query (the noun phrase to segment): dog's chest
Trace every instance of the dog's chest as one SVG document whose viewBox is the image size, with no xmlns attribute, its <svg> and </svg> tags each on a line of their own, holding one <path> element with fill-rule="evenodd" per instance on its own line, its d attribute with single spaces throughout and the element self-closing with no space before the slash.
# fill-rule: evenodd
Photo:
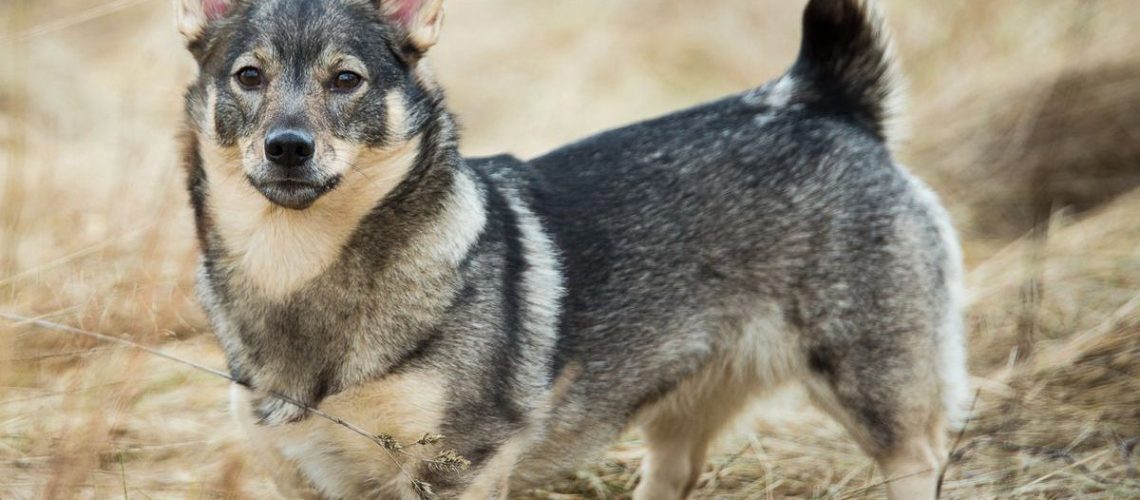
<svg viewBox="0 0 1140 500">
<path fill-rule="evenodd" d="M 356 222 L 343 214 L 327 214 L 319 212 L 302 214 L 274 208 L 259 210 L 232 210 L 218 224 L 218 231 L 230 251 L 227 263 L 240 272 L 246 283 L 262 295 L 272 298 L 285 297 L 319 275 L 334 263 Z"/>
<path fill-rule="evenodd" d="M 276 475 L 298 474 L 301 479 L 326 496 L 338 498 L 400 498 L 410 492 L 406 476 L 400 472 L 397 463 L 410 473 L 417 465 L 404 454 L 388 452 L 372 441 L 322 417 L 311 415 L 302 422 L 272 427 L 257 425 L 250 411 L 251 391 L 236 385 L 231 389 L 231 411 L 248 435 L 257 454 Z M 402 444 L 411 444 L 426 434 L 439 432 L 445 406 L 443 383 L 435 371 L 422 370 L 385 377 L 381 380 L 359 385 L 326 399 L 319 408 L 375 435 L 388 434 Z M 417 446 L 408 450 L 416 455 L 432 456 L 432 450 Z"/>
</svg>

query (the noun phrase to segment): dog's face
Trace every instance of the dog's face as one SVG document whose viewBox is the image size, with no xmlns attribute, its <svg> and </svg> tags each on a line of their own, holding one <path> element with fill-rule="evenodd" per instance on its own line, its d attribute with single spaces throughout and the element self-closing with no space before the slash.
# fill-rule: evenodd
<svg viewBox="0 0 1140 500">
<path fill-rule="evenodd" d="M 303 210 L 356 175 L 366 182 L 401 172 L 364 172 L 362 163 L 372 164 L 415 133 L 414 109 L 426 92 L 414 69 L 420 56 L 435 42 L 442 16 L 440 0 L 179 0 L 179 26 L 199 64 L 200 77 L 189 93 L 188 108 L 207 162 L 217 175 L 244 180 L 275 206 Z"/>
</svg>

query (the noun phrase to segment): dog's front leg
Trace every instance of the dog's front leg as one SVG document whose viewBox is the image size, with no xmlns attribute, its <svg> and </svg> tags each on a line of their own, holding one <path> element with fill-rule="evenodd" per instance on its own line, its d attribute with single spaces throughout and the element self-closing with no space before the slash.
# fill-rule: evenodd
<svg viewBox="0 0 1140 500">
<path fill-rule="evenodd" d="M 305 407 L 297 404 L 303 400 L 292 398 L 294 402 L 288 401 L 272 394 L 261 394 L 251 400 L 253 414 L 258 425 L 275 426 L 298 422 L 306 418 L 309 412 Z"/>
<path fill-rule="evenodd" d="M 307 384 L 284 384 L 286 388 L 281 388 L 279 383 L 273 390 L 274 384 L 259 384 L 255 382 L 251 386 L 256 394 L 250 401 L 251 409 L 255 420 L 258 425 L 269 426 L 275 426 L 299 422 L 310 416 L 309 408 L 317 408 L 320 403 L 331 392 L 317 388 L 307 387 Z"/>
<path fill-rule="evenodd" d="M 462 500 L 482 500 L 486 499 L 505 500 L 509 497 L 510 481 L 513 472 L 527 447 L 531 445 L 534 433 L 528 431 L 517 434 L 500 445 L 492 457 L 484 464 L 480 468 L 478 473 L 459 497 Z"/>
</svg>

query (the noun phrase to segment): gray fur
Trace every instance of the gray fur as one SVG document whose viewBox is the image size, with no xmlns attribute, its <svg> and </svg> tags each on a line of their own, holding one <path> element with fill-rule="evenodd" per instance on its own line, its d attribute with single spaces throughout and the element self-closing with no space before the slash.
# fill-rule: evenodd
<svg viewBox="0 0 1140 500">
<path fill-rule="evenodd" d="M 414 471 L 447 497 L 465 490 L 509 440 L 526 443 L 512 482 L 517 488 L 540 483 L 581 463 L 634 422 L 666 418 L 670 405 L 702 399 L 681 389 L 722 371 L 727 386 L 744 388 L 739 400 L 788 380 L 804 381 L 820 404 L 839 417 L 875 458 L 890 456 L 923 428 L 958 411 L 964 385 L 959 250 L 946 215 L 930 192 L 894 162 L 886 145 L 893 66 L 887 41 L 863 3 L 844 0 L 812 0 L 806 13 L 804 51 L 788 75 L 757 90 L 594 136 L 525 162 L 513 158 L 463 159 L 457 153 L 456 130 L 438 89 L 424 80 L 381 11 L 365 1 L 274 0 L 255 4 L 242 1 L 190 43 L 202 73 L 188 93 L 187 164 L 203 255 L 199 292 L 236 377 L 256 390 L 274 390 L 314 405 L 350 387 L 396 374 L 430 369 L 446 389 L 447 410 L 440 430 L 473 467 L 467 472 Z M 365 61 L 376 85 L 351 105 L 338 101 L 304 123 L 343 139 L 380 149 L 405 137 L 419 137 L 415 162 L 403 180 L 362 218 L 331 265 L 285 297 L 268 296 L 247 283 L 217 228 L 221 214 L 210 211 L 211 184 L 200 147 L 214 115 L 217 143 L 229 146 L 301 111 L 278 111 L 226 90 L 233 60 L 259 44 L 275 47 L 278 64 L 301 75 L 329 42 Z M 250 409 L 266 425 L 289 425 L 306 417 L 303 410 L 264 396 Z M 406 96 L 409 132 L 385 130 L 385 94 Z M 289 13 L 308 16 L 305 30 L 296 28 Z M 362 491 L 392 478 L 362 478 Z M 334 24 L 343 37 L 324 37 Z"/>
</svg>

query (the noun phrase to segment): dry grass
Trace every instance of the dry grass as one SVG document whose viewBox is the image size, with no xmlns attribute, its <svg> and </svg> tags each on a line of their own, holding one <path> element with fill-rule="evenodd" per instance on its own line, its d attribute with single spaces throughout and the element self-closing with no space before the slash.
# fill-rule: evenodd
<svg viewBox="0 0 1140 500">
<path fill-rule="evenodd" d="M 1140 6 L 1132 0 L 1065 2 L 962 0 L 920 3 L 884 0 L 912 82 L 913 137 L 899 155 L 940 190 L 963 232 L 971 269 L 971 364 L 979 394 L 976 416 L 958 446 L 945 484 L 947 497 L 1125 498 L 1140 495 L 1135 448 L 1140 432 L 1140 242 L 1137 141 Z M 178 125 L 181 88 L 192 72 L 162 0 L 8 0 L 0 9 L 0 309 L 132 338 L 217 367 L 224 364 L 191 297 L 195 249 L 173 138 Z M 549 2 L 486 0 L 453 2 L 443 42 L 432 58 L 466 127 L 465 150 L 473 155 L 509 150 L 526 156 L 590 132 L 752 86 L 779 73 L 795 54 L 800 3 L 771 0 L 652 0 Z M 226 417 L 226 384 L 153 357 L 8 322 L 0 324 L 0 498 L 261 498 L 268 485 Z M 880 477 L 838 426 L 807 406 L 801 393 L 787 390 L 766 403 L 712 459 L 698 489 L 698 498 L 881 497 Z M 623 498 L 635 481 L 640 442 L 633 435 L 573 479 L 532 496 L 543 498 Z"/>
<path fill-rule="evenodd" d="M 999 246 L 1048 219 L 1057 209 L 1073 213 L 1085 212 L 1140 186 L 1140 72 L 1140 61 L 1127 60 L 1096 63 L 1035 75 L 1024 83 L 963 103 L 965 119 L 931 131 L 931 136 L 912 149 L 918 164 L 936 166 L 928 175 L 947 197 L 954 200 L 962 231 L 973 237 L 975 244 L 985 240 Z"/>
</svg>

